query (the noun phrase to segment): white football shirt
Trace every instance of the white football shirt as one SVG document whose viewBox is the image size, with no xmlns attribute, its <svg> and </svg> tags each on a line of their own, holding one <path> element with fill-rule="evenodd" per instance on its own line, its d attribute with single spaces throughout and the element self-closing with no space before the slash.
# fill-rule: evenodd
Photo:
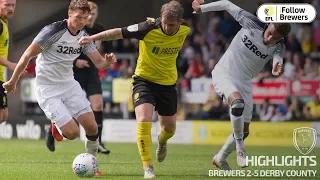
<svg viewBox="0 0 320 180">
<path fill-rule="evenodd" d="M 236 35 L 233 39 L 229 47 L 221 58 L 216 66 L 212 72 L 220 72 L 214 74 L 223 74 L 231 77 L 238 80 L 250 80 L 256 76 L 263 68 L 268 61 L 272 59 L 275 61 L 282 63 L 285 50 L 284 42 L 282 40 L 276 44 L 272 45 L 265 45 L 263 42 L 263 36 L 265 24 L 259 21 L 257 17 L 233 4 L 230 2 L 225 0 L 203 5 L 201 5 L 201 11 L 204 12 L 218 10 L 226 10 L 239 22 L 242 27 L 240 31 Z"/>
<path fill-rule="evenodd" d="M 41 30 L 39 34 L 35 37 L 34 42 L 43 50 L 38 56 L 36 60 L 36 80 L 37 84 L 45 84 L 49 85 L 54 84 L 70 83 L 70 82 L 74 81 L 73 70 L 73 61 L 78 58 L 81 53 L 87 54 L 92 52 L 97 51 L 96 46 L 92 43 L 86 46 L 79 46 L 78 40 L 83 36 L 89 36 L 84 30 L 79 31 L 76 35 L 72 35 L 68 29 L 67 24 L 67 20 L 62 20 L 64 21 L 59 21 L 46 26 Z"/>
</svg>

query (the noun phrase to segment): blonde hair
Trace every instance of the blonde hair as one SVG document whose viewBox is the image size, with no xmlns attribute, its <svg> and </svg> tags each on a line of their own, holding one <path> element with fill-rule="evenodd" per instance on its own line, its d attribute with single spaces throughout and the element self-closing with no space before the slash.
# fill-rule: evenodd
<svg viewBox="0 0 320 180">
<path fill-rule="evenodd" d="M 169 19 L 172 20 L 179 20 L 183 18 L 183 16 L 184 10 L 182 6 L 178 1 L 174 0 L 163 5 L 160 12 L 161 17 L 164 16 Z"/>
</svg>

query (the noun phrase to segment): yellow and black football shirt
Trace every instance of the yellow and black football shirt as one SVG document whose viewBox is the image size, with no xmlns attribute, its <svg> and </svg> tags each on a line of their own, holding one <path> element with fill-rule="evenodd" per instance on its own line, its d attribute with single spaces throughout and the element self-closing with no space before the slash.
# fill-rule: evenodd
<svg viewBox="0 0 320 180">
<path fill-rule="evenodd" d="M 135 72 L 135 76 L 136 75 L 151 82 L 163 85 L 172 85 L 176 83 L 178 74 L 177 72 L 176 61 L 178 55 L 190 30 L 190 28 L 186 23 L 182 23 L 179 28 L 176 34 L 169 36 L 164 33 L 161 27 L 161 19 L 159 18 L 157 19 L 150 19 L 144 22 L 126 27 L 122 28 L 122 32 L 123 38 L 132 38 L 139 39 L 139 55 Z"/>
<path fill-rule="evenodd" d="M 6 22 L 4 20 L 0 19 L 0 56 L 5 59 L 7 60 L 8 56 L 9 42 L 9 35 L 8 26 Z M 5 81 L 4 76 L 5 71 L 5 67 L 1 65 L 0 66 L 0 81 L 3 82 Z"/>
</svg>

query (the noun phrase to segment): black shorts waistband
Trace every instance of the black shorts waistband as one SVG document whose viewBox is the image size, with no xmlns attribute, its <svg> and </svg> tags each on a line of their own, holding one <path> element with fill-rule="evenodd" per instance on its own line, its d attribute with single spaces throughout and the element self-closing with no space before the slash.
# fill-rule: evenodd
<svg viewBox="0 0 320 180">
<path fill-rule="evenodd" d="M 155 87 L 166 88 L 175 88 L 176 86 L 176 84 L 170 85 L 163 85 L 156 83 L 152 82 L 141 77 L 137 75 L 133 75 L 132 77 L 134 81 L 141 81 L 151 85 Z"/>
</svg>

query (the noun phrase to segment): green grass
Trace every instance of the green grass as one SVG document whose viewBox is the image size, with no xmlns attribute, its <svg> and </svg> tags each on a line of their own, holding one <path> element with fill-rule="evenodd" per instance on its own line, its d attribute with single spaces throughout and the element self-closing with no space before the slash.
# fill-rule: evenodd
<svg viewBox="0 0 320 180">
<path fill-rule="evenodd" d="M 71 166 L 74 157 L 84 151 L 84 144 L 79 141 L 70 141 L 60 142 L 56 144 L 56 152 L 52 153 L 47 150 L 44 141 L 8 140 L 0 140 L 0 180 L 43 180 L 47 179 L 54 180 L 65 180 L 80 179 L 73 174 Z M 289 179 L 288 177 L 282 178 L 234 178 L 208 177 L 208 170 L 215 169 L 211 164 L 212 155 L 219 150 L 220 146 L 194 145 L 170 145 L 169 146 L 167 159 L 162 163 L 154 163 L 157 179 L 169 180 L 172 179 L 190 180 L 199 179 L 252 179 Z M 100 169 L 105 175 L 102 177 L 95 177 L 94 179 L 126 180 L 137 179 L 143 179 L 143 174 L 141 162 L 137 150 L 136 144 L 125 144 L 111 143 L 107 146 L 112 151 L 110 155 L 98 155 Z M 294 147 L 247 147 L 247 154 L 252 155 L 300 155 Z M 280 168 L 274 167 L 249 167 L 248 170 L 269 169 L 313 169 L 306 167 L 284 167 Z M 319 149 L 314 149 L 311 155 L 317 155 L 317 167 L 312 168 L 318 170 L 317 175 L 314 179 L 320 179 L 320 167 L 319 162 L 320 153 Z M 230 156 L 229 161 L 232 167 L 236 168 L 235 153 Z M 155 150 L 156 146 L 153 146 L 153 159 L 155 159 Z M 296 179 L 306 179 L 301 177 Z"/>
</svg>

